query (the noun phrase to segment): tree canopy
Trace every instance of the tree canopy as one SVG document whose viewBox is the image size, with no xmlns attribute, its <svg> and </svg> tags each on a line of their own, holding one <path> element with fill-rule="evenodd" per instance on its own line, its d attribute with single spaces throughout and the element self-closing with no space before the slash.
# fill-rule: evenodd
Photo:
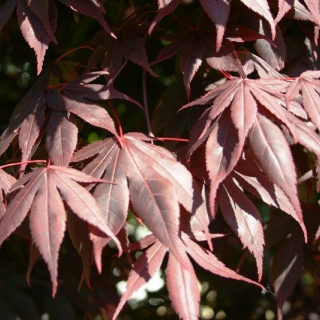
<svg viewBox="0 0 320 320">
<path fill-rule="evenodd" d="M 9 319 L 161 319 L 282 319 L 319 319 L 320 250 L 319 171 L 320 161 L 320 99 L 319 44 L 320 4 L 311 0 L 126 0 L 0 0 L 0 94 L 1 98 L 0 177 L 0 316 Z M 130 300 L 139 289 L 142 296 Z M 159 283 L 143 287 L 157 278 Z"/>
</svg>

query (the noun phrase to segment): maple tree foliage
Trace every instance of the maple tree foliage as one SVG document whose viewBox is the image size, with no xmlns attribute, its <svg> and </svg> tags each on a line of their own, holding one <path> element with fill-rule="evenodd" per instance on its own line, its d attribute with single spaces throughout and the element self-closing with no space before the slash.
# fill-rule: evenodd
<svg viewBox="0 0 320 320">
<path fill-rule="evenodd" d="M 105 0 L 0 0 L 0 46 L 10 46 L 13 57 L 19 46 L 35 53 L 27 57 L 30 70 L 15 69 L 29 79 L 17 84 L 27 87 L 24 94 L 14 94 L 14 108 L 5 107 L 0 142 L 0 255 L 9 251 L 11 240 L 30 247 L 30 259 L 25 271 L 31 288 L 45 280 L 36 280 L 42 258 L 47 268 L 51 283 L 51 307 L 39 307 L 55 319 L 54 301 L 74 301 L 90 320 L 99 315 L 115 320 L 128 310 L 125 306 L 132 296 L 159 272 L 164 269 L 168 302 L 164 310 L 170 315 L 172 308 L 181 319 L 211 318 L 203 310 L 211 310 L 213 319 L 217 302 L 204 298 L 205 284 L 220 295 L 219 281 L 228 281 L 228 286 L 250 286 L 250 297 L 269 293 L 272 301 L 264 308 L 279 319 L 308 311 L 320 314 L 319 304 L 310 306 L 298 289 L 307 278 L 316 301 L 320 301 L 317 289 L 320 284 L 320 208 L 319 204 L 320 180 L 320 75 L 319 46 L 320 4 L 311 0 L 192 0 L 125 1 Z M 30 302 L 19 284 L 6 292 L 3 288 L 13 285 L 4 277 L 9 271 L 0 269 L 0 312 L 10 317 L 18 316 L 24 319 L 40 319 L 38 302 Z M 221 306 L 222 314 L 231 319 L 244 318 L 235 301 L 232 307 Z M 150 234 L 140 239 L 132 234 L 132 225 L 148 228 Z M 115 285 L 120 280 L 126 281 L 126 289 L 118 300 Z M 71 276 L 64 256 L 73 261 L 79 277 Z M 250 308 L 250 317 L 262 319 L 257 303 Z M 67 286 L 71 278 L 77 285 L 79 293 Z M 88 288 L 86 304 L 78 297 Z M 292 299 L 299 300 L 300 310 L 293 309 Z M 230 280 L 209 280 L 208 274 Z M 154 307 L 165 303 L 163 299 L 155 299 Z M 18 300 L 27 307 L 14 308 Z M 13 36 L 22 38 L 16 46 Z M 113 274 L 106 274 L 106 268 L 113 270 Z M 107 295 L 110 286 L 114 297 Z M 9 265 L 8 258 L 0 258 Z"/>
</svg>

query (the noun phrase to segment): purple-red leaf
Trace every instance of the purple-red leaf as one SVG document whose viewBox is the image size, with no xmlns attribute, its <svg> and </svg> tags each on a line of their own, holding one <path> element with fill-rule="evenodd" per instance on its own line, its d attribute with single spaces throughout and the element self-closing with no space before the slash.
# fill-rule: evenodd
<svg viewBox="0 0 320 320">
<path fill-rule="evenodd" d="M 83 265 L 83 271 L 82 278 L 79 285 L 79 290 L 81 285 L 84 278 L 89 288 L 91 288 L 90 281 L 90 270 L 92 262 L 91 252 L 92 250 L 92 244 L 89 237 L 88 224 L 84 221 L 80 219 L 75 215 L 72 214 L 68 216 L 67 225 L 69 235 L 75 248 L 82 259 Z"/>
<path fill-rule="evenodd" d="M 303 73 L 297 78 L 291 84 L 287 91 L 286 97 L 289 102 L 298 95 L 300 89 L 301 90 L 304 110 L 306 110 L 309 116 L 318 129 L 320 128 L 320 109 L 319 105 L 320 87 L 320 80 L 317 79 L 320 75 L 318 71 L 308 71 Z"/>
<path fill-rule="evenodd" d="M 230 4 L 231 0 L 200 0 L 200 2 L 206 12 L 212 21 L 215 23 L 216 27 L 217 34 L 216 45 L 216 50 L 219 51 L 221 47 L 225 31 L 226 25 L 229 15 L 230 8 Z"/>
<path fill-rule="evenodd" d="M 256 41 L 255 48 L 261 57 L 274 68 L 279 71 L 279 70 L 283 69 L 286 57 L 286 46 L 283 39 L 280 27 L 276 25 L 276 35 L 274 39 L 274 45 L 270 44 L 270 41 L 266 41 L 265 39 L 259 39 Z M 260 33 L 268 37 L 270 34 L 267 24 L 264 21 L 260 20 L 259 27 L 259 33 Z"/>
<path fill-rule="evenodd" d="M 278 3 L 279 10 L 276 18 L 274 22 L 276 23 L 274 24 L 278 24 L 278 23 L 283 17 L 292 7 L 294 3 L 294 0 L 279 0 Z"/>
<path fill-rule="evenodd" d="M 170 299 L 174 307 L 180 318 L 186 320 L 190 320 L 197 319 L 199 315 L 199 310 L 200 294 L 197 277 L 192 267 L 187 270 L 176 260 L 175 256 L 169 253 L 169 258 L 168 262 L 167 271 L 166 283 L 168 290 Z"/>
<path fill-rule="evenodd" d="M 294 209 L 288 198 L 282 190 L 262 173 L 252 168 L 251 164 L 242 161 L 241 163 L 239 162 L 233 173 L 234 176 L 239 183 L 248 191 L 252 194 L 259 198 L 264 202 L 277 208 L 285 212 L 290 215 L 294 210 Z"/>
<path fill-rule="evenodd" d="M 180 69 L 184 75 L 184 83 L 187 93 L 189 99 L 190 96 L 190 84 L 196 72 L 202 63 L 204 58 L 208 59 L 212 57 L 219 57 L 224 56 L 230 53 L 234 50 L 233 44 L 227 40 L 223 42 L 219 51 L 217 52 L 217 47 L 211 40 L 216 38 L 216 32 L 213 24 L 208 19 L 201 19 L 194 28 L 191 26 L 183 31 L 178 31 L 163 37 L 164 39 L 172 42 L 159 53 L 156 59 L 152 64 L 158 63 L 171 57 L 180 51 L 181 51 L 180 62 Z"/>
<path fill-rule="evenodd" d="M 189 238 L 186 234 L 182 234 L 182 238 L 186 245 L 187 251 L 194 260 L 204 269 L 209 271 L 214 274 L 227 278 L 244 281 L 258 286 L 263 289 L 265 288 L 259 283 L 238 274 L 233 270 L 228 268 L 220 261 L 211 252 L 206 249 L 202 248 Z"/>
<path fill-rule="evenodd" d="M 259 212 L 252 202 L 248 198 L 231 179 L 227 179 L 219 189 L 218 194 L 218 201 L 224 218 L 239 238 L 245 247 L 247 247 L 254 256 L 257 262 L 258 276 L 259 281 L 261 281 L 263 268 L 263 257 L 264 237 L 261 217 Z"/>
<path fill-rule="evenodd" d="M 16 179 L 12 176 L 4 171 L 5 170 L 0 169 L 0 220 L 4 214 L 5 214 L 6 209 L 6 206 L 4 202 L 3 195 L 7 195 L 9 191 L 12 186 L 16 181 Z"/>
<path fill-rule="evenodd" d="M 76 182 L 81 182 L 92 183 L 100 181 L 74 169 L 54 166 L 48 166 L 44 168 L 39 168 L 25 175 L 13 185 L 11 189 L 15 190 L 22 187 L 11 202 L 7 210 L 0 223 L 0 244 L 20 225 L 30 209 L 30 226 L 32 236 L 40 252 L 47 264 L 50 272 L 53 286 L 53 295 L 55 295 L 57 288 L 57 262 L 59 249 L 64 235 L 66 218 L 65 209 L 61 197 L 66 201 L 71 209 L 82 219 L 96 227 L 109 236 L 113 238 L 121 250 L 119 242 L 106 224 L 102 217 L 102 213 L 93 196 L 83 187 Z"/>
<path fill-rule="evenodd" d="M 18 0 L 17 5 L 17 12 L 18 20 L 22 34 L 25 39 L 31 48 L 35 51 L 37 59 L 37 73 L 40 74 L 42 67 L 45 53 L 48 48 L 48 45 L 51 40 L 50 36 L 46 32 L 41 21 L 30 9 L 24 0 Z"/>
<path fill-rule="evenodd" d="M 181 0 L 158 0 L 158 8 L 157 15 L 151 24 L 149 30 L 149 34 L 150 36 L 152 32 L 157 23 L 164 17 L 176 9 L 181 2 Z"/>
<path fill-rule="evenodd" d="M 56 45 L 57 41 L 54 35 L 55 30 L 56 28 L 57 14 L 57 10 L 55 4 L 52 0 L 44 0 L 39 2 L 34 0 L 26 0 L 27 3 L 30 8 L 35 15 L 39 18 L 43 25 L 45 29 L 47 34 Z"/>
<path fill-rule="evenodd" d="M 234 168 L 241 155 L 243 146 L 243 140 L 239 142 L 237 131 L 230 117 L 229 112 L 224 112 L 210 135 L 206 144 L 206 168 L 209 173 L 210 183 L 210 203 L 211 215 L 213 216 L 215 211 L 214 208 L 216 193 L 219 185 Z"/>
<path fill-rule="evenodd" d="M 269 23 L 271 29 L 272 37 L 273 38 L 275 37 L 276 33 L 275 25 L 267 0 L 241 0 L 248 8 L 254 11 L 266 19 Z"/>
<path fill-rule="evenodd" d="M 49 124 L 46 137 L 46 144 L 49 156 L 52 161 L 55 165 L 67 166 L 71 158 L 76 147 L 78 130 L 76 124 L 76 122 L 73 115 L 61 111 L 53 110 L 52 111 Z"/>
<path fill-rule="evenodd" d="M 165 254 L 167 249 L 164 245 L 157 241 L 146 251 L 141 255 L 139 257 L 135 263 L 132 270 L 130 272 L 128 280 L 126 287 L 126 291 L 123 295 L 116 309 L 112 319 L 115 320 L 117 317 L 126 301 L 129 300 L 133 293 L 139 289 L 151 279 L 156 273 L 160 268 Z"/>
<path fill-rule="evenodd" d="M 300 231 L 296 229 L 296 230 L 288 235 L 286 239 L 284 239 L 281 245 L 278 249 L 274 257 L 272 265 L 272 270 L 271 272 L 273 285 L 277 298 L 280 308 L 291 293 L 293 289 L 300 277 L 302 272 L 303 265 L 304 259 L 304 255 L 302 246 L 303 240 Z"/>
<path fill-rule="evenodd" d="M 258 113 L 257 116 L 257 120 L 251 129 L 249 136 L 251 145 L 254 153 L 261 167 L 266 175 L 286 193 L 295 210 L 291 215 L 300 225 L 304 233 L 305 239 L 307 239 L 307 233 L 304 224 L 299 200 L 297 194 L 297 181 L 295 168 L 291 152 L 288 144 L 279 127 L 263 115 Z"/>
<path fill-rule="evenodd" d="M 117 184 L 106 188 L 100 186 L 95 193 L 100 204 L 106 206 L 105 217 L 112 227 L 115 233 L 119 231 L 126 217 L 129 196 L 133 209 L 160 242 L 167 246 L 181 263 L 186 263 L 185 249 L 179 238 L 179 218 L 180 212 L 179 203 L 185 207 L 191 214 L 198 213 L 205 216 L 206 212 L 200 192 L 194 187 L 192 176 L 185 167 L 176 160 L 172 153 L 165 149 L 146 142 L 142 140 L 150 141 L 150 138 L 141 134 L 131 133 L 121 138 L 123 149 L 114 139 L 109 139 L 95 143 L 84 148 L 75 154 L 72 161 L 79 161 L 99 154 L 84 170 L 91 175 L 97 178 L 106 177 Z M 101 253 L 102 246 L 98 246 Z"/>
<path fill-rule="evenodd" d="M 111 35 L 115 37 L 113 33 L 110 29 L 107 23 L 103 17 L 102 13 L 104 13 L 104 10 L 102 6 L 97 6 L 95 2 L 90 0 L 58 0 L 62 3 L 73 10 L 85 15 L 89 16 L 97 20 L 106 31 Z"/>
</svg>

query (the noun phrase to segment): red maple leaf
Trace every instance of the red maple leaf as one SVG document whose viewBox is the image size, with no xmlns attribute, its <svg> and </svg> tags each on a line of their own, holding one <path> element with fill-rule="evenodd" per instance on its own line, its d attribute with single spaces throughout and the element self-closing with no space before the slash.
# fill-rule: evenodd
<svg viewBox="0 0 320 320">
<path fill-rule="evenodd" d="M 89 183 L 100 182 L 101 180 L 94 178 L 74 169 L 55 166 L 53 165 L 47 165 L 46 167 L 34 169 L 33 171 L 25 175 L 12 186 L 11 191 L 20 189 L 10 204 L 6 212 L 0 222 L 0 244 L 20 225 L 30 210 L 30 226 L 32 237 L 41 254 L 48 266 L 50 272 L 53 289 L 53 296 L 56 293 L 57 287 L 58 252 L 64 235 L 66 224 L 66 214 L 63 200 L 67 203 L 71 210 L 82 219 L 97 228 L 115 241 L 121 251 L 121 247 L 119 242 L 104 220 L 101 210 L 94 197 L 83 187 L 76 182 L 85 183 Z"/>
</svg>

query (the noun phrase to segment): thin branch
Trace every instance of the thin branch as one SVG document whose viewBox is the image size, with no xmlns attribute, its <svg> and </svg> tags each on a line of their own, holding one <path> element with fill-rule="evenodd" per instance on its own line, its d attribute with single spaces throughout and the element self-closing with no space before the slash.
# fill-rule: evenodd
<svg viewBox="0 0 320 320">
<path fill-rule="evenodd" d="M 57 62 L 69 54 L 80 49 L 89 49 L 93 51 L 94 51 L 94 48 L 93 48 L 89 46 L 82 46 L 75 48 L 68 51 L 55 60 L 55 62 Z"/>
<path fill-rule="evenodd" d="M 120 73 L 127 63 L 128 61 L 128 59 L 126 59 L 116 73 L 108 82 L 107 85 L 107 87 L 110 87 L 111 85 Z"/>
</svg>

